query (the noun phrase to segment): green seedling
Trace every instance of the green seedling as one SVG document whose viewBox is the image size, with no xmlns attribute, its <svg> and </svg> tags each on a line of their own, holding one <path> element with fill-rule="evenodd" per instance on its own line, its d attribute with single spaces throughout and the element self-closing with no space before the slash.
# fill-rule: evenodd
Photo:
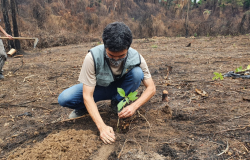
<svg viewBox="0 0 250 160">
<path fill-rule="evenodd" d="M 117 90 L 120 96 L 125 98 L 123 99 L 119 102 L 117 106 L 118 110 L 119 113 L 120 111 L 125 105 L 130 103 L 130 101 L 134 101 L 139 98 L 137 97 L 136 96 L 138 92 L 136 91 L 129 93 L 127 97 L 125 94 L 125 91 L 121 88 L 117 88 Z"/>
<path fill-rule="evenodd" d="M 117 106 L 118 112 L 120 112 L 123 108 L 125 105 L 130 103 L 130 101 L 134 101 L 139 98 L 137 97 L 136 96 L 138 92 L 137 91 L 131 92 L 130 92 L 127 97 L 125 94 L 125 91 L 121 88 L 117 88 L 117 90 L 120 96 L 124 98 L 119 102 Z M 117 132 L 119 132 L 119 126 L 118 128 L 119 124 L 119 118 L 118 116 L 117 128 Z"/>
<path fill-rule="evenodd" d="M 246 69 L 243 69 L 242 66 L 239 67 L 235 69 L 235 72 L 240 72 L 248 70 L 250 70 L 250 65 L 248 65 Z"/>
<path fill-rule="evenodd" d="M 212 78 L 213 80 L 218 79 L 223 80 L 224 78 L 222 74 L 223 73 L 214 72 L 214 75 L 216 75 Z"/>
<path fill-rule="evenodd" d="M 235 72 L 240 72 L 245 70 L 241 68 L 243 67 L 241 66 L 237 68 L 236 67 Z"/>
<path fill-rule="evenodd" d="M 155 45 L 150 46 L 153 48 L 157 48 L 159 46 Z"/>
</svg>

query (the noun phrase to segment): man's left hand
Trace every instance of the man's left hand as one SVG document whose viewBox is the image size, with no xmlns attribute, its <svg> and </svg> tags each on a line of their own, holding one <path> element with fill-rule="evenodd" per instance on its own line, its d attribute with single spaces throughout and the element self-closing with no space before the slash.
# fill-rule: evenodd
<svg viewBox="0 0 250 160">
<path fill-rule="evenodd" d="M 126 118 L 130 117 L 134 114 L 136 110 L 134 106 L 133 105 L 129 105 L 123 109 L 120 113 L 118 113 L 119 118 Z"/>
</svg>

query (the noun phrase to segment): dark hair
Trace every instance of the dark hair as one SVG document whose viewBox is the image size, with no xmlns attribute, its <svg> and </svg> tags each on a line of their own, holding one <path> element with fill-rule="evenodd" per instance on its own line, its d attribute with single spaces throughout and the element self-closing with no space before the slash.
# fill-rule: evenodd
<svg viewBox="0 0 250 160">
<path fill-rule="evenodd" d="M 128 26 L 126 25 L 122 22 L 115 22 L 107 25 L 104 30 L 103 33 L 102 37 L 105 48 L 108 48 L 110 51 L 115 52 L 121 51 L 125 49 L 129 49 L 130 46 L 132 42 L 132 33 Z"/>
</svg>

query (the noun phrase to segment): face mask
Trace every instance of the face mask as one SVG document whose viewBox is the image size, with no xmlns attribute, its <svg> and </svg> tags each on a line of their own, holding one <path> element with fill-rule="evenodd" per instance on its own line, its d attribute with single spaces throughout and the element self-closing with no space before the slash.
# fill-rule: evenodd
<svg viewBox="0 0 250 160">
<path fill-rule="evenodd" d="M 126 59 L 127 55 L 123 58 L 116 60 L 112 58 L 110 58 L 107 54 L 105 55 L 106 57 L 113 66 L 117 67 Z"/>
</svg>

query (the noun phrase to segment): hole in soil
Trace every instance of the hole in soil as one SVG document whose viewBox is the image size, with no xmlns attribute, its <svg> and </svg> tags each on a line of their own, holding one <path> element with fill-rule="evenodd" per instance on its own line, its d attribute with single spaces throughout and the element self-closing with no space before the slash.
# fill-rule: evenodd
<svg viewBox="0 0 250 160">
<path fill-rule="evenodd" d="M 137 118 L 133 116 L 125 119 L 119 119 L 119 125 L 117 128 L 118 119 L 118 115 L 113 113 L 110 113 L 109 122 L 109 126 L 110 124 L 111 128 L 112 126 L 115 132 L 119 132 L 121 134 L 125 134 L 129 131 L 129 127 L 132 121 L 133 120 L 134 120 L 133 122 L 135 122 L 135 120 L 134 119 Z"/>
<path fill-rule="evenodd" d="M 130 121 L 125 121 L 122 119 L 118 120 L 120 121 L 119 124 L 118 128 L 120 129 L 118 130 L 119 129 L 116 130 L 120 132 L 118 133 L 126 134 L 129 130 Z"/>
</svg>

